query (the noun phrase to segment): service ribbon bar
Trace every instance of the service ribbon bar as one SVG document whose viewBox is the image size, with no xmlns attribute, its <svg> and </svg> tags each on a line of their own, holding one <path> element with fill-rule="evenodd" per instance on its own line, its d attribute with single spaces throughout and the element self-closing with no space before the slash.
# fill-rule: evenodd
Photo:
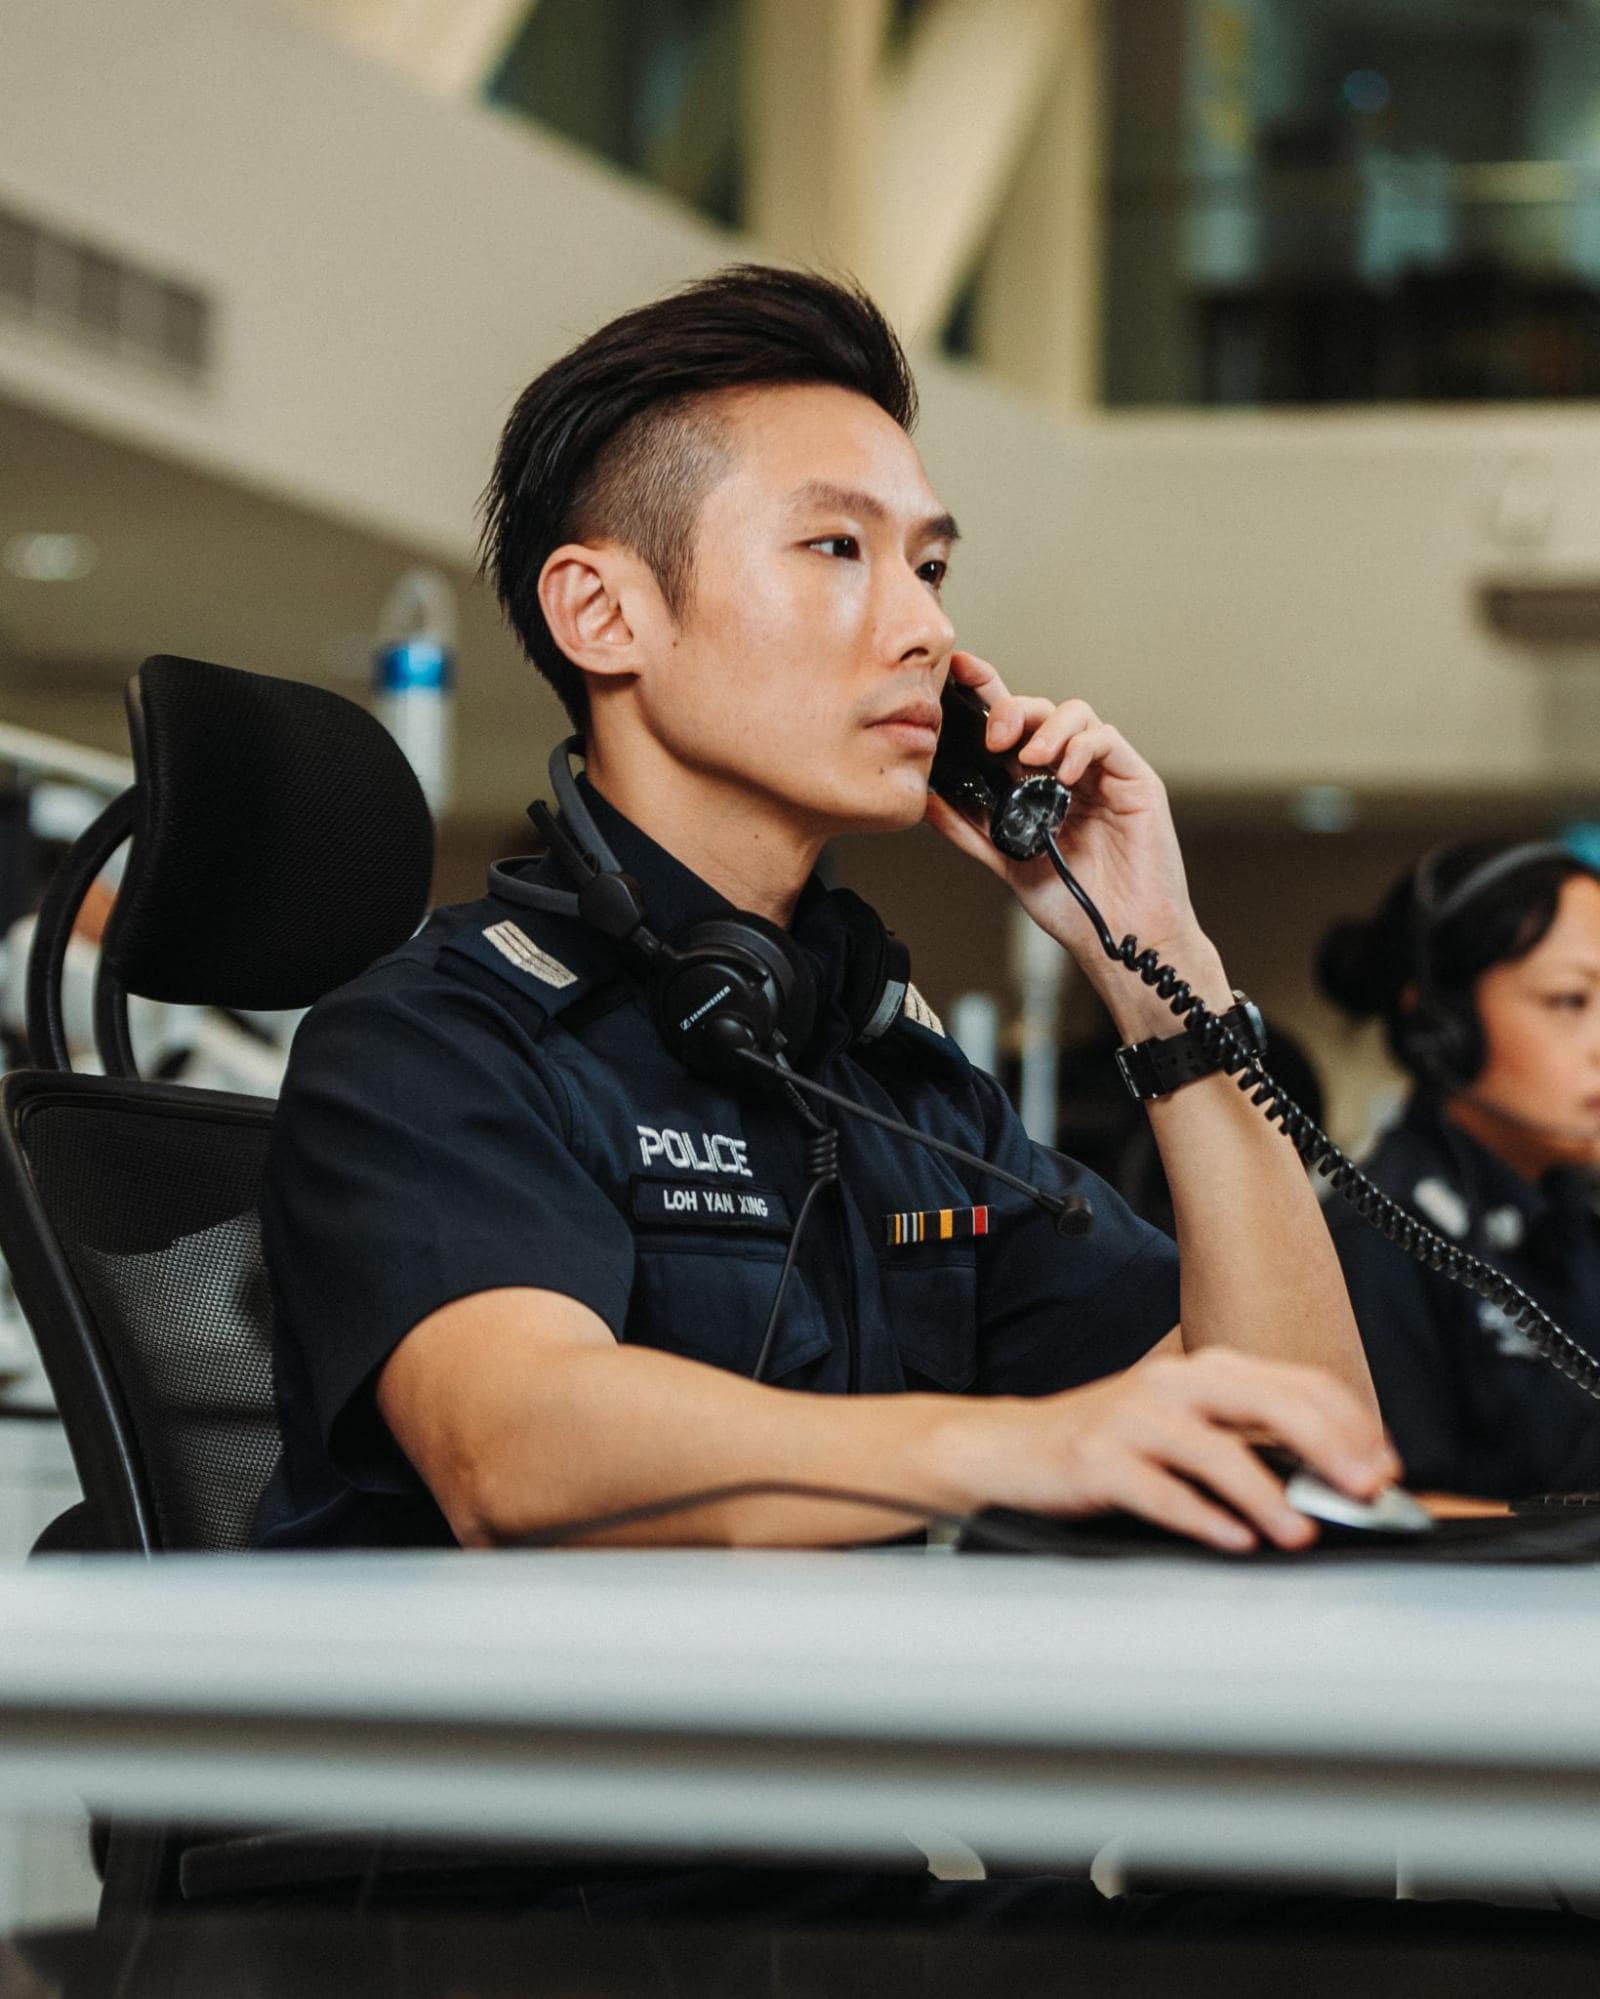
<svg viewBox="0 0 1600 1999">
<path fill-rule="evenodd" d="M 885 1218 L 887 1244 L 892 1247 L 987 1235 L 989 1225 L 989 1206 L 981 1205 L 968 1208 L 950 1208 L 892 1213 Z"/>
</svg>

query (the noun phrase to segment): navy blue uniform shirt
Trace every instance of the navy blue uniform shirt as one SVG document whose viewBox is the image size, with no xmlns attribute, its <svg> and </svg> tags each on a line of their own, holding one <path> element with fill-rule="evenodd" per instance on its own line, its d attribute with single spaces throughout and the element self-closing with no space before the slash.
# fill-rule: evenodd
<svg viewBox="0 0 1600 1999">
<path fill-rule="evenodd" d="M 1600 1489 L 1600 1406 L 1536 1356 L 1504 1310 L 1415 1262 L 1337 1201 L 1329 1217 L 1385 1420 L 1394 1436 L 1410 1486 L 1510 1498 L 1539 1492 Z M 1586 1182 L 1576 1173 L 1557 1170 L 1535 1186 L 1442 1115 L 1434 1101 L 1418 1096 L 1364 1167 L 1382 1189 L 1440 1233 L 1506 1273 L 1583 1346 L 1600 1353 L 1600 1227 Z"/>
<path fill-rule="evenodd" d="M 488 898 L 437 912 L 411 942 L 314 1007 L 297 1034 L 275 1126 L 261 1215 L 276 1316 L 275 1369 L 285 1452 L 258 1515 L 258 1540 L 269 1546 L 427 1545 L 451 1540 L 445 1519 L 377 1415 L 375 1377 L 408 1330 L 451 1301 L 502 1286 L 550 1289 L 588 1305 L 619 1338 L 746 1374 L 754 1365 L 792 1221 L 805 1192 L 804 1129 L 790 1104 L 759 1081 L 739 1091 L 695 1080 L 667 1052 L 650 1022 L 627 955 L 577 921 Z M 1038 1206 L 915 1144 L 840 1113 L 839 1185 L 820 1196 L 803 1238 L 765 1378 L 804 1391 L 1046 1393 L 1121 1370 L 1150 1348 L 1178 1319 L 1176 1248 L 1091 1174 L 1074 1184 L 1091 1198 L 1096 1222 L 1087 1237 L 1063 1238 Z M 834 1088 L 1056 1190 L 1070 1177 L 1058 1156 L 1032 1144 L 995 1083 L 971 1067 L 919 1001 L 875 1044 L 854 1047 L 841 1001 L 850 937 L 837 897 L 814 882 L 804 891 L 792 933 L 812 959 L 823 998 L 816 1030 L 796 1065 Z M 591 791 L 587 800 L 624 868 L 640 883 L 652 927 L 669 937 L 732 906 Z M 895 1213 L 988 1208 L 987 1234 L 893 1244 Z"/>
</svg>

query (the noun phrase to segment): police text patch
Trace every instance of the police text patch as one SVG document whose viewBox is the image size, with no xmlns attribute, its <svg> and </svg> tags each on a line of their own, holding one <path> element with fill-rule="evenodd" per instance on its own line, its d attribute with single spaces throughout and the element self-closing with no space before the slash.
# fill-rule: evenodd
<svg viewBox="0 0 1600 1999">
<path fill-rule="evenodd" d="M 735 1230 L 787 1234 L 791 1222 L 784 1197 L 775 1192 L 690 1181 L 636 1176 L 632 1182 L 634 1221 L 656 1227 L 680 1227 L 704 1230 Z"/>
</svg>

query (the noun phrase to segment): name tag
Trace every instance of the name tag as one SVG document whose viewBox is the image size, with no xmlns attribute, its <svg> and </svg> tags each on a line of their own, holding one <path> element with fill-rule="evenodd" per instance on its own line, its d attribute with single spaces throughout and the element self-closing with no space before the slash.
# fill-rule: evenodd
<svg viewBox="0 0 1600 1999">
<path fill-rule="evenodd" d="M 635 1177 L 632 1182 L 633 1220 L 651 1227 L 679 1227 L 700 1230 L 726 1230 L 787 1235 L 791 1224 L 787 1204 L 780 1194 L 744 1186 L 661 1178 Z"/>
</svg>

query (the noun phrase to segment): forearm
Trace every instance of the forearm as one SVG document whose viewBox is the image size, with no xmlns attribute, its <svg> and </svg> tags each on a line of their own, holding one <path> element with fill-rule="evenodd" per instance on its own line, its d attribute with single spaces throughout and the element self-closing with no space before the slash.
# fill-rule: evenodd
<svg viewBox="0 0 1600 1999">
<path fill-rule="evenodd" d="M 751 1491 L 580 1534 L 583 1543 L 825 1546 L 890 1537 L 933 1510 L 967 1512 L 992 1504 L 1077 1514 L 1121 1506 L 1226 1547 L 1248 1546 L 1256 1529 L 1285 1545 L 1301 1545 L 1308 1528 L 1239 1437 L 1243 1430 L 1278 1438 L 1359 1497 L 1394 1470 L 1377 1421 L 1334 1384 L 1223 1352 L 1144 1365 L 1088 1386 L 1040 1398 L 815 1395 L 769 1387 L 652 1348 L 620 1346 L 593 1312 L 558 1293 L 512 1289 L 466 1296 L 412 1328 L 377 1380 L 379 1410 L 466 1546 L 499 1546 L 717 1489 L 778 1483 L 885 1495 L 910 1509 Z M 1224 1496 L 1253 1529 L 1205 1498 L 1194 1482 Z"/>
<path fill-rule="evenodd" d="M 1221 1074 L 1189 1084 L 1147 1107 L 1173 1200 L 1180 1257 L 1184 1346 L 1192 1352 L 1220 1344 L 1266 1357 L 1318 1365 L 1338 1376 L 1372 1408 L 1376 1404 L 1364 1352 L 1325 1220 L 1296 1151 L 1231 1079 Z M 1122 975 L 1132 994 L 1102 986 L 1126 1039 L 1177 1032 L 1177 1022 L 1163 1002 Z M 1211 1008 L 1224 1011 L 1232 1001 L 1220 961 L 1209 943 L 1197 936 L 1178 958 L 1179 968 Z"/>
<path fill-rule="evenodd" d="M 475 1432 L 482 1472 L 470 1482 L 473 1518 L 453 1522 L 464 1541 L 505 1545 L 538 1530 L 621 1512 L 709 1489 L 772 1481 L 881 1493 L 933 1511 L 978 1504 L 975 1482 L 957 1470 L 968 1455 L 952 1437 L 953 1428 L 1003 1419 L 998 1403 L 975 1407 L 932 1395 L 845 1397 L 806 1394 L 759 1385 L 713 1367 L 650 1349 L 612 1344 L 550 1354 L 522 1373 Z M 766 1493 L 705 1503 L 586 1537 L 586 1544 L 828 1545 L 886 1538 L 918 1526 L 919 1514 Z"/>
</svg>

